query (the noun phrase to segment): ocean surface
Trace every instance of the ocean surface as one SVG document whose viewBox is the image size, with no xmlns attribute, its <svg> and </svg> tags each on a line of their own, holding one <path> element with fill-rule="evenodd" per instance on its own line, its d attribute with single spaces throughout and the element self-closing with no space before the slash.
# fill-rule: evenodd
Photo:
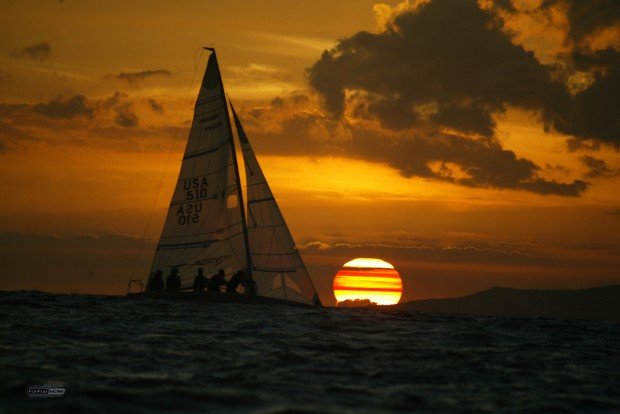
<svg viewBox="0 0 620 414">
<path fill-rule="evenodd" d="M 305 309 L 292 307 L 180 303 L 120 297 L 0 291 L 0 413 L 206 413 L 389 413 L 430 412 L 620 412 L 620 325 L 596 322 L 440 315 L 390 310 L 354 309 Z M 33 385 L 49 385 L 66 388 L 62 399 L 27 398 L 26 389 Z"/>
</svg>

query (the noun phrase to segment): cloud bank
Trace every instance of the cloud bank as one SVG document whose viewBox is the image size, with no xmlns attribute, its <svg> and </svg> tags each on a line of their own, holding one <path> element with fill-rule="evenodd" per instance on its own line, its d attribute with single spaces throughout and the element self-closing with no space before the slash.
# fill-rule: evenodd
<svg viewBox="0 0 620 414">
<path fill-rule="evenodd" d="M 23 47 L 12 52 L 12 57 L 19 59 L 30 59 L 36 61 L 43 61 L 47 59 L 51 56 L 51 47 L 49 42 L 45 41 Z"/>
<path fill-rule="evenodd" d="M 564 196 L 579 196 L 587 189 L 587 182 L 580 180 L 564 183 L 542 178 L 543 168 L 532 161 L 518 156 L 512 151 L 503 149 L 499 142 L 491 138 L 472 139 L 459 133 L 425 129 L 400 131 L 390 131 L 364 123 L 353 123 L 346 120 L 334 120 L 318 111 L 308 109 L 314 103 L 288 97 L 278 99 L 268 108 L 258 108 L 248 111 L 250 115 L 243 120 L 256 143 L 257 149 L 263 153 L 275 155 L 319 156 L 342 156 L 386 165 L 396 169 L 404 178 L 419 177 L 452 183 L 468 187 L 474 187 L 521 190 L 542 194 L 552 194 Z"/>
<path fill-rule="evenodd" d="M 156 69 L 152 70 L 148 70 L 129 72 L 121 72 L 117 74 L 106 75 L 103 79 L 116 79 L 124 81 L 130 84 L 136 84 L 148 79 L 155 77 L 164 76 L 168 77 L 172 75 L 171 71 L 164 69 Z"/>
<path fill-rule="evenodd" d="M 330 144 L 360 158 L 385 163 L 395 168 L 405 177 L 417 176 L 448 181 L 467 186 L 518 189 L 543 194 L 579 196 L 589 185 L 581 180 L 563 183 L 543 178 L 539 165 L 503 148 L 495 134 L 495 117 L 512 107 L 535 113 L 547 131 L 553 129 L 570 136 L 576 142 L 602 142 L 618 146 L 620 139 L 619 105 L 617 98 L 620 94 L 620 54 L 612 47 L 592 51 L 574 45 L 568 54 L 559 57 L 564 65 L 542 65 L 533 52 L 514 42 L 497 10 L 518 13 L 510 0 L 486 9 L 474 0 L 453 1 L 434 0 L 399 9 L 384 22 L 385 29 L 378 33 L 360 32 L 341 40 L 335 48 L 325 52 L 308 71 L 309 82 L 322 98 L 331 122 L 349 124 L 350 140 Z M 578 40 L 617 20 L 617 6 L 611 2 L 600 2 L 586 10 L 579 3 L 563 2 L 570 25 L 567 38 Z M 588 79 L 588 84 L 571 89 L 569 79 L 577 73 Z M 378 122 L 383 130 L 373 132 L 361 121 Z M 317 123 L 305 115 L 291 123 Z M 552 2 L 546 2 L 542 7 L 552 7 Z"/>
</svg>

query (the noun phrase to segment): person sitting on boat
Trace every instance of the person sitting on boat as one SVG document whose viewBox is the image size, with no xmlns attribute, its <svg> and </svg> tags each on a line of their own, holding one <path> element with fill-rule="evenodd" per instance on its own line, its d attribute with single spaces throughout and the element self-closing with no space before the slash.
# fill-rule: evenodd
<svg viewBox="0 0 620 414">
<path fill-rule="evenodd" d="M 210 291 L 215 291 L 220 292 L 220 286 L 227 286 L 228 284 L 226 280 L 225 279 L 225 273 L 224 269 L 220 269 L 217 274 L 213 275 L 209 280 L 207 286 L 207 290 Z"/>
<path fill-rule="evenodd" d="M 204 291 L 207 285 L 207 279 L 203 274 L 204 272 L 202 267 L 197 270 L 197 274 L 194 279 L 193 286 L 193 291 L 196 292 Z"/>
<path fill-rule="evenodd" d="M 229 282 L 228 288 L 227 292 L 236 292 L 239 284 L 244 288 L 243 294 L 256 295 L 257 290 L 257 286 L 255 281 L 249 276 L 245 275 L 241 269 L 233 276 Z"/>
<path fill-rule="evenodd" d="M 172 267 L 170 274 L 167 276 L 166 281 L 166 290 L 170 291 L 174 291 L 178 290 L 181 286 L 181 280 L 179 275 L 178 274 L 178 268 L 174 267 L 173 269 Z"/>
<path fill-rule="evenodd" d="M 238 290 L 237 289 L 240 284 L 244 286 L 248 285 L 247 284 L 247 279 L 243 271 L 241 270 L 240 270 L 233 275 L 228 283 L 227 288 L 227 292 L 231 292 L 234 293 Z"/>
<path fill-rule="evenodd" d="M 157 271 L 153 277 L 148 281 L 146 288 L 147 291 L 162 291 L 164 290 L 164 286 L 163 273 L 161 270 L 157 270 Z"/>
</svg>

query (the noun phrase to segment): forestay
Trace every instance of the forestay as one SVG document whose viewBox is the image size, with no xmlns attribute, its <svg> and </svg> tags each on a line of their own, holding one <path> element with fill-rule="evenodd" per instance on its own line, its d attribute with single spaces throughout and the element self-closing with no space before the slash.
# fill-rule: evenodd
<svg viewBox="0 0 620 414">
<path fill-rule="evenodd" d="M 234 120 L 242 150 L 247 182 L 247 231 L 252 264 L 252 276 L 257 285 L 257 295 L 266 296 L 312 304 L 318 302 L 318 296 L 305 266 L 279 208 L 266 180 L 237 115 L 231 104 Z"/>
<path fill-rule="evenodd" d="M 247 270 L 246 252 L 239 190 L 229 118 L 219 69 L 215 53 L 210 56 L 197 100 L 190 132 L 179 176 L 150 274 L 162 269 L 165 278 L 173 267 L 179 270 L 183 286 L 190 286 L 198 268 L 203 267 L 206 276 L 216 273 L 221 267 L 229 275 L 240 269 Z"/>
</svg>

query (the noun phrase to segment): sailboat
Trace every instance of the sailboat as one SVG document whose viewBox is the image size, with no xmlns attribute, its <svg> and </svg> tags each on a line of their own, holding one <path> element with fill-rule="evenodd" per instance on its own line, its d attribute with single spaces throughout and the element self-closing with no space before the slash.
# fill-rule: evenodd
<svg viewBox="0 0 620 414">
<path fill-rule="evenodd" d="M 275 303 L 322 306 L 319 297 L 241 123 L 240 119 L 226 95 L 214 48 L 204 48 L 211 52 L 195 105 L 194 115 L 178 178 L 149 275 L 149 282 L 158 270 L 166 275 L 174 271 L 181 277 L 181 288 L 173 292 L 158 292 L 146 291 L 127 295 L 161 298 L 203 300 L 210 302 Z M 251 289 L 240 287 L 238 292 L 191 292 L 191 286 L 199 268 L 203 270 L 205 277 L 215 274 L 222 269 L 228 276 L 240 271 L 253 283 Z M 235 142 L 229 109 L 229 102 L 240 147 L 245 171 L 247 200 L 244 200 Z"/>
</svg>

